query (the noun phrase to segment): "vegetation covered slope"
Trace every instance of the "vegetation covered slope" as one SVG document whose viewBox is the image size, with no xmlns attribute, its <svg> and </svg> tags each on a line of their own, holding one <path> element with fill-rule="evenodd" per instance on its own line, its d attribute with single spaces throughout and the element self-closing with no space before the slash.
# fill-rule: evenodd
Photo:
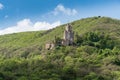
<svg viewBox="0 0 120 80">
<path fill-rule="evenodd" d="M 53 40 L 55 36 L 62 38 L 64 30 L 65 25 L 62 25 L 56 28 L 47 31 L 29 32 L 17 33 L 6 35 L 0 36 L 0 79 L 3 80 L 119 80 L 120 78 L 120 26 L 120 20 L 113 19 L 105 17 L 94 17 L 90 18 L 87 18 L 72 22 L 71 24 L 75 33 L 75 37 L 74 46 L 58 46 L 56 47 L 52 50 L 45 50 L 44 47 L 45 43 L 49 42 Z"/>
</svg>

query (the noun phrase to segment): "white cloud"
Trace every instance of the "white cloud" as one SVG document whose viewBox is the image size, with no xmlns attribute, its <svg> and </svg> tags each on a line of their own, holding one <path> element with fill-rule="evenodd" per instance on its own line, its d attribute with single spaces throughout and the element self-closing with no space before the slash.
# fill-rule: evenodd
<svg viewBox="0 0 120 80">
<path fill-rule="evenodd" d="M 45 22 L 41 22 L 39 21 L 34 23 L 30 21 L 32 20 L 29 19 L 24 19 L 18 22 L 17 23 L 15 26 L 13 26 L 0 30 L 0 35 L 14 33 L 23 32 L 28 31 L 32 31 L 45 30 L 51 29 L 55 27 L 60 25 L 62 23 L 59 21 L 57 21 L 51 24 L 47 22 L 43 21 Z"/>
<path fill-rule="evenodd" d="M 65 8 L 62 4 L 58 4 L 60 5 L 56 5 L 58 6 L 54 9 L 53 14 L 55 15 L 63 13 L 63 14 L 70 15 L 68 16 L 74 15 L 78 13 L 76 9 Z"/>
<path fill-rule="evenodd" d="M 5 19 L 8 18 L 8 15 L 5 15 L 4 17 Z"/>
<path fill-rule="evenodd" d="M 0 3 L 0 10 L 2 10 L 4 6 L 2 6 L 4 5 Z"/>
</svg>

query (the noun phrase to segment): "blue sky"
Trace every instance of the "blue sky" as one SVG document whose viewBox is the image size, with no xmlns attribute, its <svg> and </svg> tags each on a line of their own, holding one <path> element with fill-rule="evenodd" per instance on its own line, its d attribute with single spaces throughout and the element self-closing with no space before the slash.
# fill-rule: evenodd
<svg viewBox="0 0 120 80">
<path fill-rule="evenodd" d="M 50 29 L 61 24 L 62 24 L 76 20 L 83 18 L 95 16 L 105 16 L 120 19 L 120 0 L 0 0 L 0 34 L 14 33 L 18 32 L 29 31 L 33 31 Z"/>
</svg>

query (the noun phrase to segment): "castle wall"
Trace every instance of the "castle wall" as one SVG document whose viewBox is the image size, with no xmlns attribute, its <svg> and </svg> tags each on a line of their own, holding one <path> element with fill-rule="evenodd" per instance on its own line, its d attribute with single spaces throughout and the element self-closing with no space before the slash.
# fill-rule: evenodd
<svg viewBox="0 0 120 80">
<path fill-rule="evenodd" d="M 45 45 L 45 49 L 49 50 L 54 48 L 56 46 L 52 43 L 48 43 Z"/>
<path fill-rule="evenodd" d="M 65 29 L 64 33 L 63 37 L 64 35 L 63 40 L 64 38 L 63 45 L 72 45 L 74 41 L 74 31 L 73 33 L 71 25 L 68 24 Z"/>
<path fill-rule="evenodd" d="M 48 43 L 45 45 L 45 49 L 50 50 L 50 49 L 53 49 L 55 46 L 58 46 L 58 45 L 64 45 L 65 46 L 73 45 L 73 42 L 74 42 L 74 32 L 72 31 L 72 26 L 68 24 L 65 28 L 65 30 L 64 29 L 63 40 L 59 42 L 56 43 L 59 43 L 59 44 L 55 44 L 55 43 Z M 55 40 L 56 40 L 56 37 Z M 56 42 L 56 41 L 55 41 Z"/>
</svg>

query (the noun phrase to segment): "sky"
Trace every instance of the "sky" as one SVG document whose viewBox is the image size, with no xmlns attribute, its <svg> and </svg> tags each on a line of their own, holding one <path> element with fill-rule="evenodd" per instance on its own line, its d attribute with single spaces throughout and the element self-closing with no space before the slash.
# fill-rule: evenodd
<svg viewBox="0 0 120 80">
<path fill-rule="evenodd" d="M 51 29 L 62 24 L 68 23 L 75 20 L 80 20 L 78 19 L 84 18 L 96 16 L 103 16 L 110 17 L 118 19 L 120 19 L 120 0 L 0 0 L 0 35 L 13 33 L 29 31 L 33 31 L 46 30 Z"/>
</svg>

